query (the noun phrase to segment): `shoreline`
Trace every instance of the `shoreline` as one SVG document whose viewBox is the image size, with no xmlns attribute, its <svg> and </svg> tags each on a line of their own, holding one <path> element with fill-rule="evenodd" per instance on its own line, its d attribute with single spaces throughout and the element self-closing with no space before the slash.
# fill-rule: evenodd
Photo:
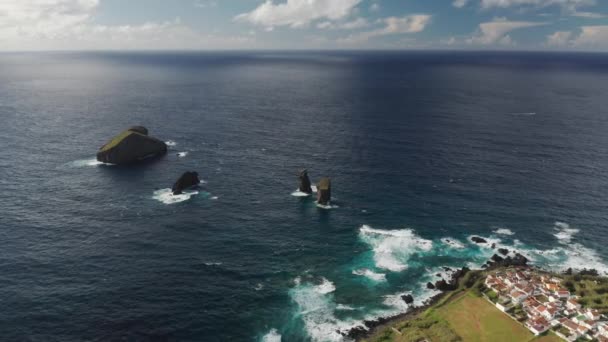
<svg viewBox="0 0 608 342">
<path fill-rule="evenodd" d="M 413 318 L 432 307 L 446 297 L 456 292 L 456 290 L 447 291 L 437 294 L 425 301 L 423 305 L 413 307 L 409 310 L 403 313 L 391 316 L 381 317 L 375 320 L 367 320 L 363 322 L 363 326 L 352 327 L 344 336 L 356 342 L 362 341 L 363 339 L 371 337 L 380 330 L 395 322 Z M 368 327 L 367 331 L 364 327 Z"/>
<path fill-rule="evenodd" d="M 346 333 L 340 332 L 343 336 L 357 342 L 370 337 L 380 330 L 396 322 L 410 319 L 415 317 L 434 306 L 443 300 L 462 290 L 460 282 L 467 274 L 474 272 L 480 272 L 482 273 L 504 267 L 516 267 L 533 268 L 541 271 L 548 272 L 537 266 L 528 264 L 529 260 L 517 251 L 513 250 L 502 253 L 496 245 L 492 243 L 492 249 L 498 253 L 489 258 L 485 264 L 479 269 L 470 269 L 466 266 L 456 270 L 450 275 L 450 279 L 442 279 L 434 284 L 436 289 L 442 292 L 431 297 L 420 306 L 413 307 L 409 310 L 403 313 L 391 316 L 384 317 L 380 317 L 374 320 L 365 320 L 362 325 L 351 328 Z M 470 239 L 477 244 L 484 244 L 489 243 L 485 239 L 475 236 Z M 514 256 L 507 256 L 511 251 Z M 503 254 L 504 258 L 497 254 Z"/>
</svg>

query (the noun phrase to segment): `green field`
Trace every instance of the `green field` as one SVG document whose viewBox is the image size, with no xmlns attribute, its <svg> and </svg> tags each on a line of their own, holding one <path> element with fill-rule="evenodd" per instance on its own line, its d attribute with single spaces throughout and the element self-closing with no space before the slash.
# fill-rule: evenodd
<svg viewBox="0 0 608 342">
<path fill-rule="evenodd" d="M 502 341 L 509 342 L 556 342 L 562 340 L 552 333 L 545 336 L 536 337 L 520 323 L 512 319 L 481 296 L 479 290 L 482 273 L 471 272 L 462 280 L 460 289 L 449 294 L 439 302 L 416 317 L 401 321 L 395 322 L 381 329 L 365 341 L 372 342 L 416 342 L 424 340 L 442 342 L 461 341 L 498 342 Z"/>
</svg>

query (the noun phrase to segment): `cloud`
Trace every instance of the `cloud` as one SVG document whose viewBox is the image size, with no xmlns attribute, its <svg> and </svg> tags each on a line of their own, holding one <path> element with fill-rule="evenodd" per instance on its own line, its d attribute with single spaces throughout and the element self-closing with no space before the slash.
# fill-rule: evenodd
<svg viewBox="0 0 608 342">
<path fill-rule="evenodd" d="M 390 17 L 380 20 L 384 25 L 384 27 L 375 30 L 363 32 L 349 36 L 349 37 L 342 39 L 338 42 L 352 44 L 364 42 L 374 37 L 398 34 L 415 33 L 423 31 L 430 22 L 432 17 L 431 15 L 423 14 L 416 14 L 403 17 Z"/>
<path fill-rule="evenodd" d="M 465 6 L 468 2 L 468 0 L 454 0 L 452 4 L 453 6 L 457 8 L 461 8 Z"/>
<path fill-rule="evenodd" d="M 358 18 L 353 20 L 345 22 L 339 23 L 335 23 L 328 21 L 324 21 L 317 24 L 317 28 L 322 29 L 339 29 L 350 30 L 362 28 L 369 26 L 369 22 L 363 18 Z"/>
<path fill-rule="evenodd" d="M 104 49 L 193 49 L 216 48 L 238 48 L 253 42 L 255 38 L 248 35 L 225 35 L 201 33 L 183 24 L 179 19 L 157 22 L 148 22 L 136 25 L 98 25 L 93 20 L 93 15 L 99 4 L 99 0 L 30 0 L 8 1 L 0 0 L 0 50 L 55 50 Z"/>
<path fill-rule="evenodd" d="M 570 31 L 558 31 L 548 36 L 544 46 L 556 48 L 569 48 L 593 50 L 608 50 L 608 25 L 596 25 L 594 26 L 582 26 L 577 33 Z"/>
<path fill-rule="evenodd" d="M 198 0 L 194 2 L 194 5 L 195 7 L 204 9 L 205 8 L 214 8 L 218 6 L 218 1 L 216 0 Z"/>
<path fill-rule="evenodd" d="M 347 17 L 362 0 L 287 0 L 286 2 L 275 4 L 273 0 L 267 0 L 250 12 L 245 13 L 238 15 L 233 19 L 265 27 L 286 26 L 294 28 L 304 27 L 317 20 L 324 19 L 331 21 L 338 20 Z"/>
<path fill-rule="evenodd" d="M 466 40 L 467 44 L 482 45 L 490 45 L 494 44 L 507 45 L 511 45 L 514 43 L 508 33 L 515 30 L 534 26 L 545 25 L 545 23 L 541 22 L 514 21 L 510 21 L 505 18 L 496 18 L 490 22 L 481 23 L 477 32 L 473 36 Z"/>
<path fill-rule="evenodd" d="M 576 38 L 572 39 L 571 44 L 576 47 L 586 48 L 593 49 L 608 49 L 608 25 L 599 25 L 595 26 L 581 26 L 581 32 Z"/>
<path fill-rule="evenodd" d="M 608 17 L 608 16 L 600 13 L 592 12 L 577 11 L 573 11 L 573 12 L 569 14 L 572 16 L 584 18 L 593 19 L 599 19 Z"/>
<path fill-rule="evenodd" d="M 0 1 L 0 40 L 16 36 L 28 37 L 39 36 L 51 37 L 58 34 L 61 34 L 64 29 L 89 21 L 93 12 L 100 2 L 97 0 L 20 0 L 18 1 Z"/>
<path fill-rule="evenodd" d="M 570 31 L 558 31 L 548 36 L 547 37 L 547 41 L 545 45 L 549 47 L 563 47 L 568 45 L 571 37 L 572 37 L 572 32 Z"/>
<path fill-rule="evenodd" d="M 370 5 L 369 10 L 372 12 L 376 12 L 380 10 L 381 6 L 380 7 L 379 3 L 375 2 Z"/>
<path fill-rule="evenodd" d="M 587 6 L 591 6 L 596 4 L 596 0 L 481 0 L 480 4 L 482 8 L 487 9 L 495 7 L 502 8 L 506 8 L 520 6 L 546 7 L 551 6 L 561 6 L 568 9 L 574 9 L 578 7 Z"/>
</svg>

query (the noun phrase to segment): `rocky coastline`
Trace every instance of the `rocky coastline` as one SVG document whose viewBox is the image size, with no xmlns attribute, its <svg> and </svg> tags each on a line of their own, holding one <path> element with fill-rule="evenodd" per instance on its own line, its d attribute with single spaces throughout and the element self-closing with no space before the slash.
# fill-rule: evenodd
<svg viewBox="0 0 608 342">
<path fill-rule="evenodd" d="M 429 289 L 435 289 L 441 292 L 425 301 L 423 305 L 412 307 L 406 312 L 391 316 L 378 318 L 374 320 L 365 320 L 362 325 L 352 328 L 346 332 L 338 332 L 348 339 L 355 341 L 360 341 L 369 337 L 388 324 L 413 318 L 436 304 L 446 296 L 458 289 L 459 282 L 471 269 L 464 267 L 453 272 L 448 280 L 443 278 L 434 283 L 429 282 L 425 285 Z M 511 251 L 502 248 L 498 248 L 496 253 L 483 265 L 481 270 L 490 270 L 498 268 L 511 266 L 528 267 L 528 259 L 517 251 Z M 477 244 L 486 244 L 488 243 L 485 239 L 474 236 L 470 239 Z M 413 298 L 410 294 L 401 298 L 408 304 L 413 303 Z M 514 256 L 507 255 L 511 252 L 513 252 Z M 496 249 L 494 244 L 489 247 Z M 448 267 L 446 271 L 452 271 Z"/>
</svg>

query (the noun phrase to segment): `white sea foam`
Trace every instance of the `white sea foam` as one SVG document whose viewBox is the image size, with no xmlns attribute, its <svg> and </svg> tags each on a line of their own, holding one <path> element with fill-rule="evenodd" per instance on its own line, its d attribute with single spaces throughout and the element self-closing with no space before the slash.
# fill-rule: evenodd
<svg viewBox="0 0 608 342">
<path fill-rule="evenodd" d="M 465 247 L 465 245 L 460 241 L 456 239 L 449 237 L 447 238 L 443 238 L 442 237 L 441 242 L 450 247 L 457 249 L 464 249 Z"/>
<path fill-rule="evenodd" d="M 213 196 L 209 198 L 212 200 L 217 200 L 220 198 L 217 196 Z"/>
<path fill-rule="evenodd" d="M 153 194 L 153 198 L 165 204 L 173 204 L 183 202 L 189 200 L 193 196 L 197 195 L 200 192 L 193 190 L 186 190 L 181 194 L 177 195 L 173 195 L 172 191 L 169 187 L 164 189 L 156 190 Z"/>
<path fill-rule="evenodd" d="M 178 157 L 182 158 L 186 157 L 189 153 L 190 152 L 185 151 L 183 152 L 178 152 L 177 155 Z"/>
<path fill-rule="evenodd" d="M 579 232 L 579 229 L 573 228 L 571 228 L 569 224 L 562 222 L 555 222 L 555 227 L 556 232 L 554 235 L 559 241 L 560 243 L 565 244 L 570 243 L 574 235 Z"/>
<path fill-rule="evenodd" d="M 335 291 L 335 285 L 330 281 L 325 278 L 322 278 L 322 283 L 316 286 L 315 286 L 314 290 L 319 293 L 322 294 L 327 294 Z"/>
<path fill-rule="evenodd" d="M 339 206 L 334 204 L 329 204 L 325 205 L 318 203 L 316 203 L 316 206 L 321 209 L 328 210 L 335 209 L 339 208 Z"/>
<path fill-rule="evenodd" d="M 407 268 L 407 263 L 410 256 L 415 253 L 422 252 L 427 252 L 431 250 L 433 246 L 433 242 L 422 238 L 418 236 L 410 229 L 394 230 L 381 230 L 372 228 L 367 225 L 363 225 L 359 231 L 359 236 L 361 240 L 371 246 L 373 250 L 376 267 L 395 272 L 399 272 Z"/>
<path fill-rule="evenodd" d="M 386 275 L 382 273 L 373 272 L 372 270 L 365 268 L 362 269 L 352 270 L 352 274 L 362 276 L 364 276 L 372 280 L 377 282 L 386 281 Z"/>
<path fill-rule="evenodd" d="M 172 147 L 177 145 L 177 143 L 176 142 L 172 140 L 167 140 L 169 141 L 165 141 L 165 144 L 168 146 Z"/>
<path fill-rule="evenodd" d="M 223 264 L 220 262 L 205 262 L 204 264 L 207 266 L 219 266 Z"/>
<path fill-rule="evenodd" d="M 264 287 L 265 286 L 261 283 L 257 283 L 255 287 L 253 288 L 257 291 L 259 291 L 263 289 Z"/>
<path fill-rule="evenodd" d="M 335 288 L 331 282 L 324 278 L 321 285 L 317 285 L 303 281 L 299 277 L 293 280 L 297 285 L 289 293 L 293 301 L 297 304 L 298 308 L 297 316 L 303 320 L 306 331 L 311 340 L 317 342 L 339 342 L 344 341 L 344 337 L 338 331 L 346 331 L 353 327 L 361 324 L 363 322 L 349 319 L 344 320 L 338 319 L 335 315 L 335 311 L 338 310 L 338 305 L 334 302 L 332 293 Z"/>
<path fill-rule="evenodd" d="M 514 235 L 514 234 L 510 229 L 506 228 L 499 228 L 494 231 L 495 234 L 504 235 Z"/>
<path fill-rule="evenodd" d="M 281 334 L 279 334 L 277 330 L 273 328 L 267 334 L 263 336 L 261 341 L 264 342 L 281 342 L 282 338 Z"/>
<path fill-rule="evenodd" d="M 348 311 L 352 311 L 357 310 L 353 307 L 348 305 L 342 304 L 338 304 L 336 307 L 337 310 Z"/>
<path fill-rule="evenodd" d="M 99 161 L 94 158 L 90 159 L 77 160 L 69 163 L 70 166 L 75 167 L 85 167 L 96 166 L 105 165 L 109 166 L 113 164 L 109 164 L 105 163 Z"/>
<path fill-rule="evenodd" d="M 310 194 L 297 190 L 291 193 L 291 195 L 295 197 L 308 197 L 312 195 Z"/>
</svg>

